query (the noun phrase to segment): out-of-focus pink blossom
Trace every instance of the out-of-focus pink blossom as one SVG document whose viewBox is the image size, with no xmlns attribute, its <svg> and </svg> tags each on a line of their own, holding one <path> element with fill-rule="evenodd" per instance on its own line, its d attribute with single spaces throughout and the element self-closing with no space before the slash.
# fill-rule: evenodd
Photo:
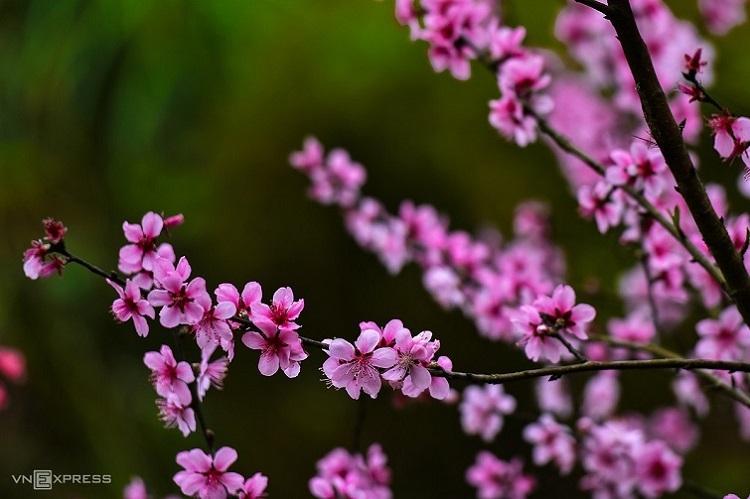
<svg viewBox="0 0 750 499">
<path fill-rule="evenodd" d="M 535 489 L 535 482 L 534 478 L 523 473 L 523 464 L 520 459 L 516 458 L 506 461 L 499 459 L 490 452 L 482 451 L 477 456 L 475 463 L 467 470 L 466 477 L 468 483 L 477 489 L 477 498 L 482 499 L 524 499 Z"/>
<path fill-rule="evenodd" d="M 501 385 L 484 385 L 482 386 L 469 386 L 464 390 L 462 402 L 459 407 L 461 415 L 461 422 L 463 429 L 467 434 L 478 435 L 486 442 L 492 441 L 501 430 L 504 422 L 504 416 L 513 413 L 516 408 L 516 401 L 514 397 L 505 393 Z"/>
</svg>

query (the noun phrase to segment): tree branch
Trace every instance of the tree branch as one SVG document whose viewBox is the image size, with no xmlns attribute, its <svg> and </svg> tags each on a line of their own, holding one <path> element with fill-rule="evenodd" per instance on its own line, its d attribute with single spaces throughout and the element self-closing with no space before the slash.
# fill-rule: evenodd
<svg viewBox="0 0 750 499">
<path fill-rule="evenodd" d="M 549 366 L 541 368 L 506 373 L 492 374 L 482 374 L 452 371 L 446 371 L 440 368 L 429 368 L 432 375 L 453 379 L 489 384 L 503 384 L 511 382 L 547 377 L 557 378 L 565 375 L 584 372 L 642 370 L 683 369 L 687 370 L 712 369 L 733 372 L 750 372 L 750 363 L 701 359 L 669 358 L 661 358 L 657 359 L 605 361 L 589 361 L 582 363 Z"/>
<path fill-rule="evenodd" d="M 574 0 L 578 3 L 589 7 L 600 12 L 606 16 L 608 16 L 610 12 L 609 6 L 600 2 L 596 0 Z"/>
<path fill-rule="evenodd" d="M 690 157 L 682 136 L 682 132 L 672 113 L 666 96 L 657 77 L 648 49 L 639 32 L 629 0 L 609 0 L 609 19 L 615 30 L 634 78 L 646 122 L 677 183 L 678 190 L 684 199 L 706 244 L 711 252 L 726 281 L 728 294 L 735 303 L 745 322 L 750 325 L 750 278 L 742 260 L 735 248 L 722 221 L 714 210 Z"/>
<path fill-rule="evenodd" d="M 683 234 L 679 227 L 674 224 L 639 192 L 629 184 L 621 186 L 616 186 L 624 191 L 644 209 L 646 213 L 669 232 L 686 250 L 695 262 L 702 266 L 721 287 L 729 293 L 724 277 L 717 267 Z M 539 128 L 549 139 L 562 150 L 580 160 L 601 176 L 605 175 L 605 167 L 571 143 L 569 139 L 558 132 L 541 116 L 527 106 L 525 110 L 537 120 Z"/>
</svg>

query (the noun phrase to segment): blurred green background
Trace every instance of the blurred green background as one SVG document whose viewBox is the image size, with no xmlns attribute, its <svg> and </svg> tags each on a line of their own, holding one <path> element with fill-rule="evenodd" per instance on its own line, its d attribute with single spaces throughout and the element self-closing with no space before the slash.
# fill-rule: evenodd
<svg viewBox="0 0 750 499">
<path fill-rule="evenodd" d="M 21 255 L 29 240 L 41 234 L 39 219 L 50 215 L 66 221 L 70 249 L 106 267 L 115 267 L 123 219 L 136 220 L 147 210 L 185 213 L 186 224 L 174 232 L 173 244 L 213 286 L 221 282 L 261 281 L 267 293 L 287 283 L 307 301 L 301 321 L 308 337 L 354 336 L 359 321 L 402 318 L 412 330 L 433 329 L 457 367 L 486 371 L 510 370 L 527 364 L 516 349 L 484 342 L 458 313 L 443 313 L 422 289 L 419 273 L 412 266 L 394 278 L 348 237 L 335 210 L 318 206 L 305 197 L 306 181 L 287 166 L 287 154 L 312 132 L 326 144 L 344 146 L 369 169 L 367 191 L 394 209 L 403 198 L 432 203 L 451 217 L 453 227 L 471 230 L 490 224 L 508 234 L 514 205 L 526 198 L 542 199 L 553 205 L 556 241 L 567 250 L 570 283 L 600 282 L 602 294 L 587 297 L 605 317 L 621 312 L 614 294 L 617 273 L 634 262 L 629 252 L 582 220 L 550 153 L 540 144 L 522 151 L 501 139 L 486 123 L 487 101 L 497 93 L 492 77 L 480 71 L 467 83 L 431 72 L 423 45 L 410 43 L 407 32 L 393 21 L 391 3 L 366 0 L 132 1 L 0 1 L 0 269 L 0 343 L 18 347 L 28 356 L 28 382 L 12 391 L 11 407 L 0 415 L 0 498 L 28 498 L 31 490 L 12 485 L 10 474 L 48 468 L 58 473 L 111 473 L 112 488 L 57 487 L 53 497 L 116 497 L 132 475 L 141 475 L 158 496 L 174 491 L 175 452 L 202 444 L 198 435 L 183 439 L 177 431 L 162 429 L 141 357 L 169 337 L 157 327 L 145 341 L 128 326 L 118 326 L 107 311 L 114 294 L 103 282 L 74 267 L 63 278 L 31 283 L 22 276 Z M 326 390 L 316 369 L 323 357 L 314 351 L 296 380 L 258 375 L 256 354 L 240 346 L 224 391 L 209 393 L 205 410 L 220 443 L 237 447 L 240 457 L 234 469 L 247 475 L 259 470 L 271 476 L 270 493 L 277 498 L 305 497 L 315 461 L 334 447 L 350 445 L 357 407 L 344 393 Z M 397 410 L 383 397 L 369 404 L 363 440 L 382 442 L 394 469 L 393 486 L 396 498 L 452 498 L 472 496 L 462 477 L 482 443 L 461 433 L 456 407 L 424 403 Z M 738 441 L 730 404 L 717 400 L 698 449 L 690 456 L 684 475 L 722 491 L 750 491 L 748 445 Z M 719 42 L 718 95 L 739 112 L 750 113 L 749 29 L 744 26 Z M 507 23 L 527 25 L 530 44 L 562 49 L 551 37 L 554 18 L 563 1 L 506 1 Z M 624 409 L 648 410 L 671 402 L 667 374 L 644 377 L 625 375 Z M 529 448 L 520 441 L 521 422 L 510 421 L 490 449 L 504 457 L 521 454 L 529 464 Z M 537 497 L 575 497 L 576 477 L 561 480 L 546 469 L 536 470 L 541 482 Z M 745 208 L 734 189 L 735 174 L 704 153 L 704 175 L 727 181 L 737 209 Z M 510 386 L 523 411 L 533 411 L 531 383 Z M 670 2 L 684 16 L 695 18 L 693 2 Z M 681 333 L 688 344 L 693 333 L 689 324 Z"/>
</svg>

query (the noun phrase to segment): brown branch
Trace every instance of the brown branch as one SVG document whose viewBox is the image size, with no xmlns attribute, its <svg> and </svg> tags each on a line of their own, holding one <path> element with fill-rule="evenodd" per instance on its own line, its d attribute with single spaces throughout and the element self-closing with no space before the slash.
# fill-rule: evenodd
<svg viewBox="0 0 750 499">
<path fill-rule="evenodd" d="M 648 343 L 646 344 L 617 340 L 605 335 L 592 335 L 589 340 L 604 342 L 611 346 L 633 350 L 647 352 L 659 357 L 666 358 L 682 358 L 679 354 L 656 344 Z M 709 388 L 717 390 L 728 397 L 750 408 L 750 395 L 740 390 L 711 373 L 703 370 L 694 371 L 694 374 L 704 381 Z"/>
<path fill-rule="evenodd" d="M 500 384 L 543 377 L 557 378 L 566 375 L 584 372 L 613 371 L 642 370 L 682 369 L 690 371 L 704 369 L 722 370 L 732 372 L 750 372 L 750 363 L 702 359 L 670 358 L 660 358 L 656 359 L 605 361 L 589 361 L 581 363 L 548 366 L 542 368 L 495 374 L 482 374 L 452 371 L 446 371 L 440 368 L 429 368 L 433 375 L 447 378 L 489 384 Z"/>
<path fill-rule="evenodd" d="M 750 278 L 742 260 L 735 248 L 723 222 L 715 212 L 690 157 L 682 136 L 682 132 L 672 113 L 666 96 L 657 77 L 648 49 L 639 32 L 629 0 L 609 0 L 609 12 L 608 17 L 616 32 L 635 82 L 646 122 L 676 181 L 678 190 L 684 199 L 706 244 L 711 252 L 726 281 L 729 296 L 735 303 L 745 322 L 750 325 Z"/>
<path fill-rule="evenodd" d="M 644 209 L 646 213 L 670 233 L 686 250 L 691 256 L 694 261 L 703 267 L 720 286 L 728 292 L 724 277 L 716 267 L 690 240 L 685 237 L 684 233 L 638 191 L 630 185 L 616 186 L 621 189 Z M 526 111 L 536 119 L 540 130 L 562 150 L 578 159 L 602 176 L 605 174 L 605 167 L 571 143 L 569 139 L 558 132 L 542 117 L 533 111 L 530 107 L 526 107 Z"/>
<path fill-rule="evenodd" d="M 610 15 L 609 14 L 609 8 L 607 5 L 600 2 L 596 0 L 574 0 L 578 3 L 587 6 L 600 12 L 606 16 Z"/>
</svg>

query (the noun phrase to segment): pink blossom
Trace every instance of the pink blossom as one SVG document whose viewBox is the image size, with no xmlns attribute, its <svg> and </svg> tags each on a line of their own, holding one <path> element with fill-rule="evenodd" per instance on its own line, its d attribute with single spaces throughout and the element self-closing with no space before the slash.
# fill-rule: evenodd
<svg viewBox="0 0 750 499">
<path fill-rule="evenodd" d="M 429 392 L 432 398 L 444 401 L 447 403 L 451 403 L 451 389 L 448 381 L 445 377 L 435 376 L 433 374 L 429 389 Z M 436 364 L 445 371 L 449 372 L 452 371 L 453 367 L 452 361 L 446 356 L 441 356 L 436 360 Z"/>
<path fill-rule="evenodd" d="M 265 376 L 272 376 L 281 368 L 285 375 L 290 378 L 296 377 L 300 371 L 300 362 L 308 357 L 304 350 L 298 334 L 293 329 L 275 329 L 270 332 L 259 332 L 251 331 L 244 334 L 241 341 L 249 348 L 261 351 L 258 366 L 259 372 Z"/>
<path fill-rule="evenodd" d="M 125 322 L 132 319 L 135 326 L 136 331 L 139 336 L 146 337 L 149 331 L 149 325 L 145 318 L 155 319 L 155 311 L 149 301 L 141 297 L 141 293 L 140 289 L 134 281 L 126 280 L 124 290 L 120 285 L 108 279 L 106 280 L 115 290 L 120 297 L 112 302 L 111 310 L 117 320 L 121 322 Z"/>
<path fill-rule="evenodd" d="M 372 444 L 368 450 L 366 456 L 359 454 L 351 454 L 343 448 L 336 448 L 317 462 L 317 475 L 309 481 L 309 488 L 312 495 L 317 498 L 324 499 L 391 499 L 392 495 L 390 488 L 391 472 L 387 465 L 387 458 L 379 444 Z"/>
<path fill-rule="evenodd" d="M 650 343 L 653 339 L 656 333 L 653 321 L 644 310 L 639 310 L 632 313 L 623 319 L 611 319 L 608 323 L 608 329 L 611 336 L 615 339 L 628 342 L 639 343 Z"/>
<path fill-rule="evenodd" d="M 564 378 L 556 380 L 549 380 L 541 377 L 536 384 L 536 392 L 537 402 L 541 410 L 555 415 L 562 418 L 567 418 L 573 412 L 573 403 L 567 382 Z"/>
<path fill-rule="evenodd" d="M 746 350 L 750 344 L 750 329 L 745 325 L 743 320 L 736 308 L 732 306 L 722 311 L 718 319 L 704 319 L 697 323 L 696 330 L 700 338 L 696 346 L 696 353 L 699 357 L 712 359 L 735 360 L 742 360 Z"/>
<path fill-rule="evenodd" d="M 708 28 L 716 35 L 725 35 L 733 28 L 742 24 L 746 21 L 746 17 L 745 8 L 746 0 L 699 0 L 698 4 L 700 12 Z"/>
<path fill-rule="evenodd" d="M 536 362 L 543 358 L 554 363 L 559 362 L 561 356 L 565 354 L 566 350 L 563 344 L 551 335 L 551 331 L 546 325 L 539 312 L 536 308 L 530 305 L 525 305 L 520 307 L 518 314 L 513 319 L 513 323 L 516 330 L 522 337 L 519 344 L 524 346 L 524 352 L 529 359 Z"/>
<path fill-rule="evenodd" d="M 259 300 L 251 303 L 251 320 L 263 331 L 269 334 L 273 332 L 277 329 L 284 330 L 296 330 L 301 326 L 295 322 L 299 316 L 304 307 L 304 300 L 302 299 L 295 301 L 293 292 L 290 287 L 281 287 L 274 294 L 270 305 L 263 303 Z"/>
<path fill-rule="evenodd" d="M 259 499 L 266 496 L 265 492 L 268 485 L 268 477 L 260 473 L 256 473 L 247 479 L 242 486 L 241 490 L 239 492 L 239 499 Z"/>
<path fill-rule="evenodd" d="M 0 346 L 0 372 L 4 377 L 13 382 L 18 383 L 23 381 L 26 375 L 26 361 L 24 355 L 18 350 L 14 348 Z"/>
<path fill-rule="evenodd" d="M 493 59 L 503 61 L 508 58 L 521 56 L 525 53 L 522 44 L 526 35 L 526 31 L 524 27 L 520 27 L 512 28 L 504 26 L 500 26 L 496 18 L 493 18 L 488 31 L 488 49 L 490 54 Z"/>
<path fill-rule="evenodd" d="M 535 481 L 531 476 L 523 474 L 523 464 L 519 459 L 515 458 L 508 461 L 503 461 L 487 451 L 483 451 L 478 454 L 474 465 L 467 470 L 466 477 L 468 483 L 477 488 L 477 498 L 482 499 L 524 499 L 535 489 Z"/>
<path fill-rule="evenodd" d="M 196 300 L 198 304 L 203 310 L 203 315 L 201 319 L 192 326 L 195 333 L 198 346 L 202 349 L 218 345 L 229 354 L 230 361 L 234 354 L 234 338 L 228 320 L 235 316 L 237 309 L 231 302 L 219 302 L 214 306 L 208 293 L 201 293 Z"/>
<path fill-rule="evenodd" d="M 379 331 L 372 329 L 366 329 L 361 332 L 353 346 L 350 342 L 340 338 L 328 341 L 328 348 L 326 352 L 330 357 L 323 363 L 323 371 L 334 387 L 339 388 L 345 388 L 348 394 L 354 399 L 358 399 L 361 390 L 375 399 L 381 387 L 380 374 L 376 368 L 389 369 L 397 363 L 397 353 L 392 347 L 377 347 L 382 337 Z"/>
<path fill-rule="evenodd" d="M 461 415 L 461 422 L 463 429 L 467 434 L 480 436 L 486 442 L 491 442 L 501 430 L 504 422 L 504 416 L 513 413 L 517 407 L 515 398 L 505 393 L 501 385 L 484 385 L 482 386 L 469 386 L 464 390 L 463 399 L 459 407 Z"/>
<path fill-rule="evenodd" d="M 304 141 L 302 150 L 294 152 L 289 156 L 289 162 L 294 168 L 304 172 L 308 172 L 323 166 L 325 152 L 321 143 L 314 137 L 307 137 Z"/>
<path fill-rule="evenodd" d="M 238 290 L 233 284 L 227 283 L 222 283 L 216 288 L 215 293 L 218 303 L 227 302 L 232 304 L 235 308 L 238 314 L 245 315 L 249 315 L 252 306 L 260 302 L 262 297 L 262 289 L 259 283 L 253 281 L 245 284 L 241 293 Z"/>
<path fill-rule="evenodd" d="M 639 491 L 647 498 L 659 497 L 668 492 L 674 492 L 679 489 L 682 483 L 681 475 L 682 459 L 667 447 L 663 442 L 656 440 L 647 443 L 638 449 L 635 455 L 637 481 Z"/>
<path fill-rule="evenodd" d="M 499 99 L 489 101 L 490 108 L 489 123 L 503 135 L 506 139 L 514 141 L 520 147 L 524 147 L 531 143 L 535 142 L 537 138 L 537 122 L 534 117 L 525 113 L 522 103 L 514 95 L 504 95 Z"/>
<path fill-rule="evenodd" d="M 699 432 L 697 426 L 691 421 L 689 413 L 685 410 L 678 407 L 667 407 L 657 411 L 650 417 L 648 425 L 649 431 L 649 435 L 664 442 L 677 452 L 684 453 L 694 447 L 698 440 L 699 436 Z"/>
<path fill-rule="evenodd" d="M 199 449 L 193 449 L 189 451 L 183 451 L 177 454 L 176 462 L 185 469 L 174 475 L 174 481 L 180 488 L 183 494 L 190 496 L 196 496 L 202 499 L 225 499 L 228 494 L 237 494 L 243 486 L 243 477 L 238 473 L 226 471 L 237 458 L 237 452 L 231 447 L 222 447 L 212 456 L 205 453 Z"/>
<path fill-rule="evenodd" d="M 748 148 L 750 145 L 750 119 L 745 117 L 736 117 L 723 114 L 712 116 L 709 120 L 709 125 L 714 134 L 714 148 L 722 159 L 731 160 L 740 156 L 746 165 L 750 166 L 750 157 L 748 154 Z"/>
<path fill-rule="evenodd" d="M 31 241 L 31 247 L 26 250 L 23 255 L 23 266 L 24 274 L 30 279 L 35 280 L 39 278 L 46 278 L 56 274 L 61 274 L 65 263 L 63 259 L 56 255 L 50 252 L 51 247 L 49 242 L 38 240 Z"/>
<path fill-rule="evenodd" d="M 556 422 L 550 414 L 543 414 L 538 421 L 525 427 L 523 433 L 524 439 L 534 446 L 533 453 L 534 463 L 539 466 L 554 462 L 563 475 L 570 473 L 576 461 L 576 441 L 569 428 Z"/>
<path fill-rule="evenodd" d="M 191 268 L 186 257 L 181 257 L 176 267 L 166 260 L 160 258 L 154 266 L 154 276 L 161 289 L 152 290 L 148 296 L 148 300 L 154 307 L 163 307 L 159 314 L 161 325 L 167 328 L 172 328 L 182 324 L 192 325 L 198 323 L 203 317 L 204 309 L 201 305 L 208 296 L 204 279 L 200 277 L 195 278 L 187 284 L 187 280 L 191 273 Z"/>
<path fill-rule="evenodd" d="M 412 398 L 417 397 L 432 385 L 432 377 L 427 367 L 432 360 L 440 345 L 439 340 L 432 340 L 432 332 L 424 331 L 413 337 L 407 328 L 401 328 L 396 334 L 393 348 L 397 354 L 397 362 L 393 367 L 382 374 L 383 379 L 399 384 L 403 394 Z"/>
<path fill-rule="evenodd" d="M 214 349 L 208 348 L 201 351 L 201 362 L 199 368 L 199 373 L 196 379 L 196 386 L 198 398 L 202 401 L 209 388 L 213 387 L 220 390 L 223 388 L 223 381 L 227 375 L 229 360 L 225 356 L 220 357 L 213 361 L 209 361 Z"/>
<path fill-rule="evenodd" d="M 593 419 L 603 419 L 609 416 L 614 412 L 619 401 L 620 393 L 620 385 L 618 379 L 618 373 L 614 371 L 601 371 L 589 379 L 584 389 L 584 397 L 582 410 L 583 414 Z"/>
<path fill-rule="evenodd" d="M 697 415 L 704 416 L 709 412 L 709 402 L 702 390 L 699 382 L 694 374 L 685 372 L 680 372 L 672 383 L 672 388 L 678 401 L 684 406 L 691 407 Z"/>
<path fill-rule="evenodd" d="M 148 495 L 146 487 L 144 481 L 139 477 L 133 477 L 123 490 L 123 499 L 148 499 Z"/>
<path fill-rule="evenodd" d="M 611 186 L 604 182 L 597 182 L 593 187 L 588 185 L 581 186 L 578 191 L 578 201 L 581 213 L 585 217 L 593 217 L 600 233 L 605 233 L 611 228 L 620 224 L 623 213 L 623 206 L 622 201 L 616 190 Z"/>
<path fill-rule="evenodd" d="M 501 66 L 498 78 L 499 86 L 503 93 L 509 93 L 521 98 L 529 96 L 534 92 L 539 92 L 548 86 L 551 80 L 550 76 L 545 73 L 545 62 L 543 56 L 529 54 L 522 57 L 516 57 L 511 59 Z"/>
<path fill-rule="evenodd" d="M 42 220 L 46 241 L 52 244 L 59 244 L 63 239 L 68 230 L 62 222 L 51 218 L 46 218 Z"/>
<path fill-rule="evenodd" d="M 129 243 L 120 249 L 118 266 L 123 273 L 135 273 L 141 270 L 153 271 L 155 261 L 157 257 L 156 239 L 161 234 L 164 224 L 162 217 L 154 212 L 148 212 L 143 216 L 140 224 L 134 224 L 127 222 L 123 222 L 123 231 Z"/>
<path fill-rule="evenodd" d="M 633 141 L 629 151 L 619 150 L 613 151 L 610 156 L 613 163 L 606 171 L 606 179 L 614 185 L 632 185 L 638 188 L 644 188 L 647 195 L 652 196 L 658 195 L 665 185 L 665 181 L 663 173 L 667 171 L 667 166 L 659 148 L 651 149 L 641 141 Z"/>
<path fill-rule="evenodd" d="M 189 363 L 185 361 L 177 362 L 170 347 L 166 345 L 162 345 L 159 352 L 152 351 L 148 352 L 144 355 L 144 363 L 152 372 L 151 379 L 158 394 L 165 398 L 171 393 L 179 393 L 181 399 L 190 399 L 190 393 L 187 385 L 195 380 L 193 371 Z"/>
<path fill-rule="evenodd" d="M 558 285 L 553 291 L 552 296 L 541 296 L 534 301 L 534 305 L 550 328 L 554 328 L 558 332 L 568 334 L 582 340 L 587 339 L 586 329 L 589 323 L 593 321 L 597 311 L 589 304 L 576 304 L 576 295 L 572 287 L 565 285 Z"/>
<path fill-rule="evenodd" d="M 177 427 L 182 434 L 186 437 L 192 432 L 196 431 L 196 421 L 194 411 L 191 406 L 192 398 L 189 390 L 178 390 L 173 392 L 167 393 L 165 397 L 157 400 L 157 406 L 159 409 L 160 417 L 167 428 Z"/>
</svg>

